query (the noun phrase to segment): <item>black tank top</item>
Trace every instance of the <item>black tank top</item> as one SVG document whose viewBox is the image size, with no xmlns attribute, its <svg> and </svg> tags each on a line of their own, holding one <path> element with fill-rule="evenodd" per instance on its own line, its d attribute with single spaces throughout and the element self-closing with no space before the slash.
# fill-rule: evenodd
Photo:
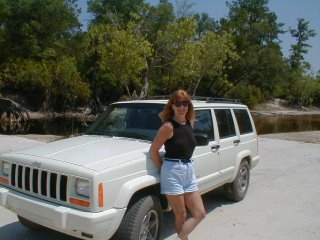
<svg viewBox="0 0 320 240">
<path fill-rule="evenodd" d="M 182 159 L 190 159 L 196 146 L 196 142 L 191 124 L 189 122 L 184 125 L 182 125 L 178 123 L 172 119 L 168 120 L 168 121 L 172 123 L 173 127 L 173 136 L 164 143 L 165 149 L 165 153 L 164 157 L 166 158 L 170 158 L 175 159 L 175 158 Z"/>
</svg>

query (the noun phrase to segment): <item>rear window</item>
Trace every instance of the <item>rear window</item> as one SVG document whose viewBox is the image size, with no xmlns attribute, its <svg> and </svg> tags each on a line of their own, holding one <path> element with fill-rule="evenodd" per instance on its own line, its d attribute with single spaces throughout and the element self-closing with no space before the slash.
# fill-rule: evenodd
<svg viewBox="0 0 320 240">
<path fill-rule="evenodd" d="M 219 133 L 221 139 L 231 137 L 236 135 L 233 119 L 232 114 L 230 109 L 214 109 L 216 117 Z"/>
<path fill-rule="evenodd" d="M 251 122 L 248 111 L 245 109 L 235 109 L 233 110 L 236 117 L 237 122 L 239 127 L 240 134 L 244 134 L 251 133 L 253 132 L 253 128 Z"/>
</svg>

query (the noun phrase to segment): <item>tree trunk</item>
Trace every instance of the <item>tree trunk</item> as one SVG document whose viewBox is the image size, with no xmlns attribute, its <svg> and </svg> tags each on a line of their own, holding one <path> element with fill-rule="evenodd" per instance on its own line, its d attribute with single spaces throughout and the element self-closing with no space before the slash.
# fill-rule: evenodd
<svg viewBox="0 0 320 240">
<path fill-rule="evenodd" d="M 198 79 L 196 83 L 196 86 L 194 87 L 192 95 L 193 97 L 196 96 L 196 92 L 198 87 L 200 83 L 203 78 L 203 75 L 201 75 Z"/>
<path fill-rule="evenodd" d="M 144 85 L 140 93 L 139 98 L 139 99 L 143 99 L 147 97 L 148 96 L 149 80 L 149 74 L 150 76 L 149 72 L 150 73 L 148 69 L 144 75 Z"/>
<path fill-rule="evenodd" d="M 0 122 L 3 121 L 18 122 L 22 121 L 26 121 L 30 119 L 30 117 L 28 111 L 23 107 L 17 103 L 9 99 L 0 97 Z"/>
</svg>

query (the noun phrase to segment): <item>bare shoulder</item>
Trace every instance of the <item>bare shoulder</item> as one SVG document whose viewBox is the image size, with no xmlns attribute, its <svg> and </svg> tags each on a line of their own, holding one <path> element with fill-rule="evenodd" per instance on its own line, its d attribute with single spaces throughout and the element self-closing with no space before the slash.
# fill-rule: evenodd
<svg viewBox="0 0 320 240">
<path fill-rule="evenodd" d="M 171 137 L 173 133 L 173 127 L 172 123 L 167 121 L 168 122 L 164 122 L 160 128 L 158 132 L 158 136 L 159 135 L 166 139 L 171 138 Z"/>
<path fill-rule="evenodd" d="M 171 122 L 170 121 L 166 121 L 166 123 L 165 121 L 161 127 L 162 128 L 166 130 L 168 130 L 172 131 L 173 130 L 173 126 Z"/>
</svg>

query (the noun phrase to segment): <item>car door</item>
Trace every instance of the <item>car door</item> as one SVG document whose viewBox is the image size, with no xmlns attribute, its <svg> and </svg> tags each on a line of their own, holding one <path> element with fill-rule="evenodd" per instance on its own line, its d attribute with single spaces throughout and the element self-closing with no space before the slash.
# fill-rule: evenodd
<svg viewBox="0 0 320 240">
<path fill-rule="evenodd" d="M 196 111 L 196 119 L 194 127 L 194 134 L 206 134 L 208 137 L 210 143 L 206 146 L 196 146 L 193 156 L 199 188 L 202 193 L 211 189 L 219 183 L 219 175 L 220 177 L 219 168 L 219 160 L 218 149 L 216 148 L 217 144 L 214 131 L 212 113 L 211 109 L 201 109 Z"/>
<path fill-rule="evenodd" d="M 215 109 L 214 111 L 218 129 L 219 136 L 218 143 L 220 147 L 219 149 L 220 163 L 219 169 L 222 175 L 222 180 L 228 179 L 233 175 L 234 168 L 236 161 L 240 140 L 236 130 L 235 124 L 235 120 L 231 109 L 226 108 L 224 109 Z"/>
</svg>

